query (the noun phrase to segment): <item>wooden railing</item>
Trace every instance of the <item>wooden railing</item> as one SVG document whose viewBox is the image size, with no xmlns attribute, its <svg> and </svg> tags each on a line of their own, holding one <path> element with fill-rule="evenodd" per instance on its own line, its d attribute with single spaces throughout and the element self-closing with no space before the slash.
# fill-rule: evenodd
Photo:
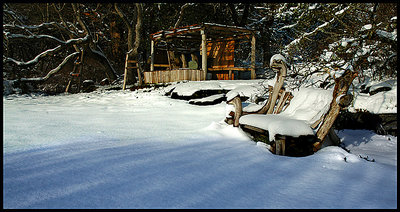
<svg viewBox="0 0 400 212">
<path fill-rule="evenodd" d="M 203 70 L 189 69 L 176 69 L 172 70 L 163 70 L 147 72 L 144 72 L 144 80 L 146 84 L 166 83 L 171 82 L 186 80 L 193 81 L 201 81 L 206 79 L 206 75 L 204 71 Z"/>
</svg>

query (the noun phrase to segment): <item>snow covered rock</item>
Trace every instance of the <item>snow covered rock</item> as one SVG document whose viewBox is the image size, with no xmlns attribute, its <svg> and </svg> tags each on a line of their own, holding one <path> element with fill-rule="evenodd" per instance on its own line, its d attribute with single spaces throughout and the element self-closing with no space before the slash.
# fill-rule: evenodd
<svg viewBox="0 0 400 212">
<path fill-rule="evenodd" d="M 220 103 L 224 100 L 225 100 L 225 94 L 218 94 L 214 95 L 198 99 L 194 99 L 189 101 L 189 104 L 202 105 L 212 105 Z"/>
</svg>

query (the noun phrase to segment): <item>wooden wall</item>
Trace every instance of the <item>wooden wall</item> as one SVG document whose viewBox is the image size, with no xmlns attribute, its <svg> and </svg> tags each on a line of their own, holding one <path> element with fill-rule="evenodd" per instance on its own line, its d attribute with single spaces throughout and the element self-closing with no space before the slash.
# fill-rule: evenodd
<svg viewBox="0 0 400 212">
<path fill-rule="evenodd" d="M 166 83 L 171 82 L 186 80 L 193 81 L 201 81 L 206 79 L 205 73 L 203 70 L 185 69 L 177 69 L 175 70 L 165 70 L 148 72 L 144 72 L 144 80 L 146 84 Z"/>
<path fill-rule="evenodd" d="M 234 52 L 235 42 L 233 39 L 232 41 L 228 41 L 210 42 L 207 43 L 207 56 L 208 58 L 212 58 L 212 63 L 210 64 L 212 68 L 217 68 L 234 67 Z"/>
</svg>

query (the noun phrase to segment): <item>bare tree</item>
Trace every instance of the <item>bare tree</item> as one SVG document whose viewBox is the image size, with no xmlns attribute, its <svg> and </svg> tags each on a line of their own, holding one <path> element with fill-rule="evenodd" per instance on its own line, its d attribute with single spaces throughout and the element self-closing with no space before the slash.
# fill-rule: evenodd
<svg viewBox="0 0 400 212">
<path fill-rule="evenodd" d="M 114 3 L 114 7 L 117 13 L 123 21 L 128 31 L 127 40 L 127 55 L 128 53 L 130 58 L 137 58 L 140 45 L 141 45 L 141 34 L 143 22 L 143 7 L 142 3 L 135 3 L 136 19 L 136 23 L 134 28 L 134 20 L 129 20 L 127 16 L 124 13 L 119 7 L 117 3 Z M 129 82 L 133 82 L 133 76 L 132 72 L 128 72 L 127 77 L 127 81 Z M 141 78 L 140 75 L 141 74 L 139 70 L 138 71 L 138 77 Z M 139 82 L 140 85 L 143 82 Z"/>
<path fill-rule="evenodd" d="M 17 14 L 12 12 L 10 7 L 4 6 L 2 9 L 8 11 L 13 20 L 19 20 L 16 24 L 12 22 L 3 25 L 3 36 L 6 41 L 5 46 L 8 51 L 3 57 L 3 62 L 7 67 L 15 72 L 18 80 L 27 83 L 45 83 L 54 76 L 62 74 L 64 79 L 69 77 L 69 72 L 74 70 L 74 63 L 77 58 L 82 56 L 84 51 L 83 64 L 98 68 L 98 70 L 103 70 L 105 75 L 112 81 L 117 79 L 117 74 L 108 59 L 97 44 L 96 36 L 89 30 L 81 16 L 81 5 L 73 3 L 69 7 L 73 12 L 73 18 L 78 21 L 78 25 L 68 21 L 63 14 L 63 10 L 68 6 L 64 4 L 60 5 L 52 4 L 48 9 L 52 8 L 58 16 L 60 22 L 54 21 L 42 23 L 38 25 L 33 25 L 25 24 Z M 23 47 L 31 49 L 33 51 L 20 51 L 19 47 Z M 26 70 L 30 70 L 36 74 L 28 74 Z M 64 81 L 54 82 L 57 83 L 65 83 L 65 79 Z M 45 72 L 45 75 L 39 76 L 43 73 L 41 71 Z M 29 75 L 32 77 L 23 77 Z M 48 20 L 52 20 L 50 16 Z"/>
</svg>

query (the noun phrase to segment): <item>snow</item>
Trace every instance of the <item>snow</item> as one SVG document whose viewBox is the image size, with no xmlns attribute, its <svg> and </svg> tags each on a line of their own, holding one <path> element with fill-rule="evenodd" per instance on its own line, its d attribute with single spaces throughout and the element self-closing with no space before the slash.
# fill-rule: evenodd
<svg viewBox="0 0 400 212">
<path fill-rule="evenodd" d="M 270 67 L 271 67 L 274 60 L 280 61 L 278 60 L 285 62 L 283 63 L 287 64 L 287 62 L 285 58 L 285 57 L 280 54 L 276 54 L 272 56 L 270 60 Z"/>
<path fill-rule="evenodd" d="M 311 10 L 315 9 L 318 4 L 316 3 L 314 4 L 310 6 L 309 6 L 308 10 Z"/>
<path fill-rule="evenodd" d="M 321 118 L 320 117 L 328 111 L 330 103 L 332 100 L 332 91 L 330 90 L 307 88 L 303 88 L 294 93 L 294 97 L 291 101 L 289 106 L 285 110 L 279 114 L 251 114 L 242 116 L 239 121 L 240 124 L 250 125 L 265 130 L 269 132 L 269 140 L 271 141 L 275 140 L 275 135 L 280 134 L 294 137 L 298 137 L 302 135 L 313 135 L 314 131 L 309 126 Z"/>
<path fill-rule="evenodd" d="M 302 88 L 298 91 L 293 92 L 294 98 L 291 100 L 290 105 L 280 114 L 289 116 L 295 119 L 303 120 L 310 125 L 317 121 L 324 114 L 328 111 L 330 103 L 332 100 L 332 90 L 328 90 L 313 88 Z"/>
<path fill-rule="evenodd" d="M 350 6 L 347 7 L 335 13 L 335 15 L 339 15 L 343 14 L 346 10 L 350 8 Z"/>
<path fill-rule="evenodd" d="M 194 104 L 208 103 L 213 102 L 220 99 L 225 97 L 225 94 L 215 94 L 217 95 L 213 95 L 199 99 L 194 99 L 189 101 L 189 103 Z"/>
<path fill-rule="evenodd" d="M 266 100 L 260 104 L 251 103 L 241 109 L 245 112 L 254 112 L 258 111 L 266 104 L 268 100 Z"/>
<path fill-rule="evenodd" d="M 342 131 L 337 131 L 339 136 L 347 148 L 351 149 L 351 153 L 358 156 L 367 157 L 371 160 L 373 159 L 377 162 L 395 167 L 397 167 L 397 137 L 389 135 L 378 135 L 370 131 L 366 130 L 346 130 Z"/>
<path fill-rule="evenodd" d="M 279 114 L 251 114 L 245 115 L 240 117 L 239 122 L 241 124 L 253 126 L 268 131 L 270 141 L 274 141 L 277 134 L 295 137 L 298 137 L 304 135 L 314 135 L 314 131 L 310 128 L 311 127 L 302 120 L 294 119 L 288 116 Z"/>
<path fill-rule="evenodd" d="M 82 208 L 200 208 L 204 209 L 221 208 L 304 208 L 363 208 L 397 209 L 397 137 L 380 136 L 368 131 L 343 130 L 338 133 L 349 153 L 338 147 L 327 147 L 310 156 L 297 158 L 274 155 L 267 150 L 265 146 L 255 143 L 240 129 L 224 123 L 226 103 L 207 106 L 198 106 L 165 96 L 163 89 L 128 91 L 100 91 L 68 95 L 49 96 L 33 95 L 13 95 L 3 96 L 3 208 Z M 234 89 L 245 82 L 217 82 L 213 86 Z M 364 160 L 358 156 L 375 158 L 375 163 Z M 260 85 L 260 80 L 249 80 L 248 84 Z M 191 92 L 202 89 L 200 82 L 196 89 L 192 83 Z"/>
<path fill-rule="evenodd" d="M 180 96 L 190 96 L 199 91 L 214 90 L 225 90 L 230 91 L 226 95 L 228 99 L 235 97 L 235 91 L 242 97 L 251 97 L 255 94 L 266 90 L 265 87 L 269 85 L 273 85 L 274 80 L 251 80 L 253 81 L 245 80 L 226 80 L 222 81 L 212 80 L 207 81 L 188 81 L 186 82 L 173 84 L 165 88 L 165 93 L 171 92 L 176 94 Z"/>
<path fill-rule="evenodd" d="M 391 33 L 383 30 L 376 30 L 377 35 L 381 36 L 394 41 L 397 41 L 397 30 L 395 30 L 395 31 Z"/>
<path fill-rule="evenodd" d="M 232 100 L 234 100 L 232 99 L 238 96 L 240 96 L 238 92 L 236 91 L 229 91 L 226 96 L 226 101 L 228 102 Z"/>
<path fill-rule="evenodd" d="M 353 112 L 358 109 L 359 110 L 365 110 L 371 113 L 377 114 L 390 113 L 397 113 L 397 86 L 393 88 L 392 89 L 392 90 L 384 92 L 380 92 L 371 96 L 368 94 L 359 93 L 353 102 L 353 106 L 348 109 Z"/>
<path fill-rule="evenodd" d="M 174 90 L 172 91 L 175 93 L 181 96 L 190 96 L 200 89 L 203 90 L 220 90 L 221 88 L 220 84 L 219 84 L 214 81 L 208 81 L 205 83 L 200 82 L 202 81 L 190 81 L 188 82 L 180 83 L 176 85 Z"/>
<path fill-rule="evenodd" d="M 370 30 L 372 28 L 372 24 L 366 24 L 368 25 L 364 25 L 361 29 L 360 31 Z"/>
<path fill-rule="evenodd" d="M 385 81 L 374 84 L 373 83 L 370 87 L 370 92 L 371 92 L 383 87 L 387 87 L 392 89 L 397 88 L 397 80 L 387 80 Z"/>
</svg>

